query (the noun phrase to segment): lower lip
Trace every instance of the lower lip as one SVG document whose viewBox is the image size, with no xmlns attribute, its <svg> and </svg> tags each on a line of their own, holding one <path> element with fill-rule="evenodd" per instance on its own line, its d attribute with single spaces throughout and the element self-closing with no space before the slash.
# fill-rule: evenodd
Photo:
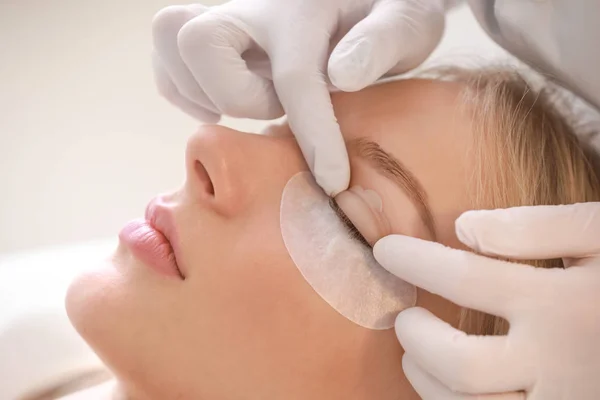
<svg viewBox="0 0 600 400">
<path fill-rule="evenodd" d="M 120 241 L 125 244 L 138 259 L 163 275 L 182 278 L 182 276 L 177 265 L 172 247 L 170 243 L 163 234 L 155 229 L 146 220 L 135 220 L 128 223 L 121 231 L 119 235 Z"/>
</svg>

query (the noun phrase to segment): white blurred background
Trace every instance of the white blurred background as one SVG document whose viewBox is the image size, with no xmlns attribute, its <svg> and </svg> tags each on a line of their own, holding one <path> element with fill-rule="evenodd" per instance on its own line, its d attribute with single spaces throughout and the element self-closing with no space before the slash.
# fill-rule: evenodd
<svg viewBox="0 0 600 400">
<path fill-rule="evenodd" d="M 151 43 L 150 22 L 155 12 L 172 3 L 167 0 L 0 0 L 0 254 L 45 246 L 75 242 L 114 235 L 125 221 L 142 214 L 146 202 L 159 192 L 178 186 L 183 178 L 183 153 L 187 137 L 198 124 L 170 106 L 156 94 L 150 64 Z M 232 124 L 255 131 L 257 123 L 236 121 Z"/>
<path fill-rule="evenodd" d="M 174 2 L 167 0 L 0 0 L 0 255 L 32 249 L 114 236 L 125 222 L 142 214 L 147 201 L 160 192 L 177 187 L 184 179 L 183 157 L 186 139 L 196 129 L 197 123 L 169 105 L 155 93 L 150 62 L 151 44 L 150 22 L 155 11 Z M 438 53 L 452 49 L 479 54 L 482 47 L 491 52 L 498 51 L 482 33 L 467 9 L 459 9 L 451 16 L 447 35 Z M 261 122 L 225 120 L 225 124 L 255 132 L 262 126 Z M 219 4 L 216 0 L 204 4 Z"/>
</svg>

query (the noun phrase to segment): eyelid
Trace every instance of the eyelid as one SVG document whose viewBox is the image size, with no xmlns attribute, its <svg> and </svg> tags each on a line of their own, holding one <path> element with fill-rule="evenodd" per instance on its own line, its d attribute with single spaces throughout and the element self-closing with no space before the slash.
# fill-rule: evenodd
<svg viewBox="0 0 600 400">
<path fill-rule="evenodd" d="M 351 236 L 359 241 L 364 245 L 368 247 L 372 247 L 366 239 L 350 219 L 341 208 L 338 204 L 335 198 L 330 198 L 329 202 L 331 207 L 336 214 L 342 222 L 348 229 Z"/>
<path fill-rule="evenodd" d="M 359 186 L 354 186 L 347 190 L 342 192 L 336 196 L 336 202 L 347 217 L 371 246 L 378 240 L 391 232 L 390 224 L 383 212 L 381 197 L 374 191 L 370 189 L 364 189 Z"/>
<path fill-rule="evenodd" d="M 365 189 L 359 186 L 351 186 L 348 190 L 355 194 L 365 202 L 373 212 L 374 211 L 380 214 L 383 210 L 383 204 L 380 196 L 373 190 L 369 189 Z"/>
</svg>

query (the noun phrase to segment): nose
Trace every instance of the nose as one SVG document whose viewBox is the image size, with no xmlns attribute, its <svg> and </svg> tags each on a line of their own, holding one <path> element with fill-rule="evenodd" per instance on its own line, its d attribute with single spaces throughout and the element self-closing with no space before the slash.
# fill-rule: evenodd
<svg viewBox="0 0 600 400">
<path fill-rule="evenodd" d="M 189 139 L 186 151 L 186 190 L 194 200 L 224 216 L 231 216 L 246 208 L 251 201 L 255 199 L 262 189 L 283 179 L 288 180 L 295 172 L 307 169 L 299 149 L 292 137 L 276 137 L 246 133 L 217 125 L 205 125 Z"/>
</svg>

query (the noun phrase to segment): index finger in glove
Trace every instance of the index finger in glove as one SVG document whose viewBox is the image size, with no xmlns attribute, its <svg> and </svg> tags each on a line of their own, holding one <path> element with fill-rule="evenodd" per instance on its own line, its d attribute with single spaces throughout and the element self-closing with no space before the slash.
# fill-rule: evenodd
<svg viewBox="0 0 600 400">
<path fill-rule="evenodd" d="M 551 270 L 537 269 L 528 265 L 519 264 L 493 259 L 466 251 L 449 248 L 437 243 L 400 235 L 389 235 L 379 240 L 374 247 L 375 258 L 388 271 L 409 282 L 428 291 L 441 296 L 461 306 L 482 311 L 509 319 L 514 311 L 523 309 L 531 301 L 531 290 L 538 286 L 543 287 L 546 283 L 554 280 Z"/>
<path fill-rule="evenodd" d="M 208 96 L 221 112 L 234 117 L 264 119 L 273 119 L 282 116 L 283 112 L 271 81 L 249 70 L 242 54 L 255 44 L 246 27 L 233 16 L 222 14 L 214 10 L 210 10 L 187 23 L 180 31 L 178 37 L 179 52 L 194 77 L 200 84 Z"/>
<path fill-rule="evenodd" d="M 576 258 L 600 255 L 600 202 L 591 202 L 570 205 L 517 207 L 505 209 L 469 211 L 461 215 L 456 222 L 457 235 L 461 241 L 477 251 L 487 254 L 518 259 L 545 259 L 570 257 Z"/>
<path fill-rule="evenodd" d="M 157 54 L 153 54 L 152 58 L 155 81 L 160 94 L 173 104 L 189 115 L 201 121 L 208 123 L 216 123 L 220 120 L 220 115 L 216 114 L 193 102 L 181 94 L 169 75 L 162 63 Z"/>
<path fill-rule="evenodd" d="M 177 39 L 180 29 L 188 22 L 204 12 L 208 11 L 208 7 L 198 4 L 187 6 L 172 6 L 164 8 L 155 15 L 152 24 L 153 41 L 155 50 L 155 68 L 158 64 L 162 70 L 154 70 L 158 74 L 162 74 L 160 85 L 173 85 L 179 95 L 175 96 L 177 102 L 188 104 L 192 102 L 198 106 L 190 105 L 192 110 L 205 109 L 215 114 L 221 114 L 202 89 L 183 61 L 178 48 Z M 179 99 L 180 95 L 188 101 Z"/>
<path fill-rule="evenodd" d="M 471 394 L 484 393 L 498 393 L 517 390 L 527 387 L 531 382 L 535 371 L 530 368 L 528 361 L 522 360 L 525 356 L 512 347 L 507 336 L 471 336 L 454 328 L 423 308 L 416 307 L 405 310 L 398 315 L 395 326 L 397 336 L 406 353 L 423 369 L 452 391 Z"/>
<path fill-rule="evenodd" d="M 345 142 L 335 116 L 332 102 L 323 70 L 325 66 L 328 48 L 328 37 L 303 38 L 302 43 L 294 43 L 295 52 L 284 58 L 279 58 L 273 61 L 273 77 L 276 90 L 287 115 L 290 127 L 295 136 L 307 163 L 317 182 L 329 196 L 334 196 L 348 188 L 350 177 L 350 166 Z M 279 46 L 285 46 L 284 42 Z"/>
</svg>

